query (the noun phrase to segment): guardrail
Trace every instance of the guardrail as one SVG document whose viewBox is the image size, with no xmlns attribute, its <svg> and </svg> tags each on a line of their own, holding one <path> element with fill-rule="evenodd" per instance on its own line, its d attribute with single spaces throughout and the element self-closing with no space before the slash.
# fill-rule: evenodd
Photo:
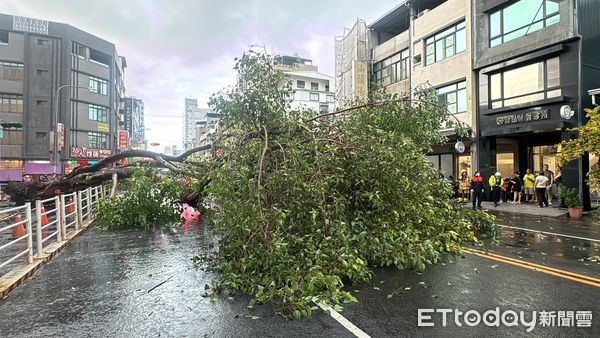
<svg viewBox="0 0 600 338">
<path fill-rule="evenodd" d="M 32 264 L 35 258 L 43 258 L 47 257 L 45 250 L 54 243 L 61 243 L 65 241 L 85 224 L 93 220 L 94 213 L 93 209 L 100 199 L 105 198 L 110 194 L 110 190 L 101 185 L 87 189 L 42 200 L 36 200 L 33 209 L 31 203 L 16 207 L 0 210 L 0 269 L 4 268 L 26 256 L 25 263 Z M 0 278 L 4 273 L 0 270 Z M 33 228 L 35 224 L 35 234 Z"/>
<path fill-rule="evenodd" d="M 0 246 L 0 252 L 13 246 L 17 247 L 17 253 L 13 256 L 11 256 L 3 262 L 0 262 L 0 268 L 2 268 L 14 261 L 25 255 L 27 256 L 27 263 L 33 263 L 33 257 L 32 234 L 31 227 L 32 229 L 31 214 L 31 203 L 26 203 L 25 205 L 2 210 L 0 210 L 0 215 L 6 216 L 7 215 L 12 218 L 12 214 L 15 214 L 14 219 L 15 217 L 14 223 L 4 227 L 0 228 L 0 233 L 10 230 L 12 231 L 12 240 L 4 245 Z M 28 244 L 24 245 L 20 242 L 26 240 Z M 21 213 L 24 213 L 25 218 L 21 218 Z M 25 224 L 26 230 L 24 227 Z"/>
</svg>

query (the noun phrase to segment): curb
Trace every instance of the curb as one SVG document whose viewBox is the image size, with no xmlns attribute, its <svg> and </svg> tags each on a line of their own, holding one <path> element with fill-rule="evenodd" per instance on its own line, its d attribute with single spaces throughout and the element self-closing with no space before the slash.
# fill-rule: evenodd
<svg viewBox="0 0 600 338">
<path fill-rule="evenodd" d="M 34 262 L 32 264 L 20 265 L 14 268 L 0 279 L 0 301 L 6 298 L 10 292 L 27 281 L 38 270 L 46 263 L 50 261 L 72 241 L 78 236 L 86 230 L 91 223 L 91 221 L 87 221 L 82 224 L 80 229 L 74 231 L 67 235 L 67 239 L 64 241 L 51 243 L 44 251 L 44 253 L 48 253 L 42 257 L 34 258 Z"/>
</svg>

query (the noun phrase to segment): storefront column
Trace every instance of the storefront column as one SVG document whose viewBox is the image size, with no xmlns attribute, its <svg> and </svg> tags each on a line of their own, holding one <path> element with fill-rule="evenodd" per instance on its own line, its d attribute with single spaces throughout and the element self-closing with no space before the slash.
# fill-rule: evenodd
<svg viewBox="0 0 600 338">
<path fill-rule="evenodd" d="M 486 187 L 486 200 L 491 201 L 492 199 L 492 194 L 490 191 L 488 184 L 488 180 L 496 171 L 496 155 L 497 151 L 496 146 L 496 137 L 486 137 L 480 136 L 478 139 L 477 151 L 478 155 L 478 160 L 479 170 L 484 180 L 484 184 Z"/>
</svg>

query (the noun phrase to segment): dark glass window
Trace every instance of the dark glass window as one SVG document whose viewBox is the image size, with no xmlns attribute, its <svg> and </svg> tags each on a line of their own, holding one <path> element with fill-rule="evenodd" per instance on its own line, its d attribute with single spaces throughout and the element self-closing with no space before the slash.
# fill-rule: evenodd
<svg viewBox="0 0 600 338">
<path fill-rule="evenodd" d="M 553 25 L 560 21 L 559 8 L 558 0 L 521 0 L 494 12 L 489 15 L 490 21 L 490 47 L 493 47 L 525 35 L 542 29 L 545 27 Z"/>
<path fill-rule="evenodd" d="M 23 133 L 22 128 L 5 128 L 4 131 L 4 135 L 2 139 L 0 139 L 0 144 L 5 145 L 21 145 L 23 144 L 22 139 Z"/>
<path fill-rule="evenodd" d="M 6 94 L 0 93 L 0 111 L 4 112 L 23 113 L 23 95 Z"/>
<path fill-rule="evenodd" d="M 429 65 L 441 61 L 454 55 L 466 51 L 466 24 L 464 20 L 458 24 L 436 34 L 426 39 L 425 40 L 425 65 Z"/>
<path fill-rule="evenodd" d="M 305 81 L 297 80 L 297 88 L 300 89 L 304 89 L 305 87 Z"/>
<path fill-rule="evenodd" d="M 105 107 L 89 104 L 88 112 L 88 116 L 90 120 L 92 120 L 100 122 L 107 122 L 107 108 Z"/>
<path fill-rule="evenodd" d="M 319 89 L 319 84 L 315 82 L 311 82 L 311 90 L 318 91 Z"/>
<path fill-rule="evenodd" d="M 24 76 L 24 66 L 22 63 L 18 63 L 10 62 L 0 61 L 0 79 L 5 80 L 22 81 Z"/>
<path fill-rule="evenodd" d="M 107 134 L 98 133 L 92 132 L 88 132 L 88 145 L 90 148 L 103 149 L 108 149 Z"/>
<path fill-rule="evenodd" d="M 462 81 L 457 83 L 456 83 L 436 89 L 436 94 L 441 102 L 446 104 L 448 112 L 452 114 L 456 114 L 463 113 L 467 111 L 467 98 L 466 81 Z"/>
<path fill-rule="evenodd" d="M 560 82 L 560 61 L 558 56 L 553 58 L 497 73 L 489 75 L 489 90 L 490 104 L 491 108 L 498 108 L 526 103 L 530 102 L 559 96 L 561 95 Z"/>
<path fill-rule="evenodd" d="M 93 77 L 90 76 L 89 81 L 89 89 L 91 92 L 106 96 L 107 94 L 108 96 L 108 82 L 105 80 Z"/>
<path fill-rule="evenodd" d="M 379 62 L 375 63 L 373 70 L 374 72 L 375 81 L 381 84 L 386 85 L 392 84 L 408 78 L 409 70 L 409 51 L 407 49 Z"/>
</svg>

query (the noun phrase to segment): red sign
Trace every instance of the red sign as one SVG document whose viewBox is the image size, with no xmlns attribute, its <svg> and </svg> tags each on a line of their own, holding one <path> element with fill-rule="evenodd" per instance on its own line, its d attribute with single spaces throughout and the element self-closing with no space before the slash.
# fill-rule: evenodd
<svg viewBox="0 0 600 338">
<path fill-rule="evenodd" d="M 103 158 L 107 157 L 111 155 L 111 150 L 105 149 L 97 149 L 81 147 L 71 147 L 70 156 L 72 158 Z"/>
<path fill-rule="evenodd" d="M 120 130 L 118 136 L 118 143 L 119 149 L 123 150 L 128 148 L 129 144 L 129 136 L 128 131 L 124 130 Z"/>
</svg>

